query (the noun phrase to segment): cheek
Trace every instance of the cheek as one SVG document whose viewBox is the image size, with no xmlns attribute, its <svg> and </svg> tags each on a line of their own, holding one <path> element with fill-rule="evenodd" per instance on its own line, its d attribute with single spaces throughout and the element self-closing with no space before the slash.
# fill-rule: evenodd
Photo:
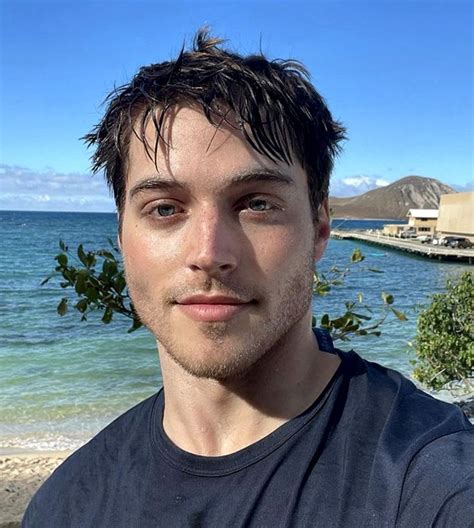
<svg viewBox="0 0 474 528">
<path fill-rule="evenodd" d="M 143 284 L 151 281 L 156 282 L 156 280 L 162 273 L 169 273 L 169 270 L 175 268 L 177 248 L 175 243 L 172 247 L 164 241 L 159 239 L 155 233 L 144 233 L 134 226 L 130 226 L 122 233 L 122 253 L 124 261 L 124 265 L 128 281 L 132 281 L 137 284 Z"/>
<path fill-rule="evenodd" d="M 267 233 L 263 236 L 254 245 L 255 259 L 259 269 L 272 280 L 279 280 L 273 275 L 278 272 L 286 275 L 294 270 L 301 268 L 302 263 L 307 264 L 308 259 L 312 257 L 313 251 L 312 240 L 307 237 L 305 231 L 300 229 L 276 229 L 271 233 Z"/>
</svg>

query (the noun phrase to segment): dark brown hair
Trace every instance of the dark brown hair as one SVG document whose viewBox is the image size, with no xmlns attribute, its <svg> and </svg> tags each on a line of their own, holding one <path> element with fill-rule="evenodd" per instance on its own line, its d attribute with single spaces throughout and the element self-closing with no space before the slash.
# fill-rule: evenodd
<svg viewBox="0 0 474 528">
<path fill-rule="evenodd" d="M 298 161 L 307 173 L 311 205 L 316 219 L 319 206 L 328 193 L 330 174 L 345 131 L 342 125 L 333 119 L 323 99 L 309 81 L 308 73 L 301 63 L 291 60 L 268 60 L 262 54 L 245 57 L 221 48 L 222 40 L 210 37 L 206 29 L 199 29 L 194 39 L 192 51 L 181 51 L 176 60 L 142 67 L 129 83 L 113 91 L 106 99 L 107 109 L 103 118 L 90 133 L 83 138 L 89 146 L 96 146 L 92 158 L 92 172 L 104 170 L 106 179 L 113 192 L 119 214 L 124 206 L 128 150 L 131 134 L 135 134 L 143 143 L 148 156 L 156 155 L 158 142 L 163 141 L 162 126 L 168 111 L 177 104 L 188 104 L 201 108 L 209 121 L 218 128 L 224 121 L 234 127 L 237 122 L 245 138 L 256 151 L 272 160 L 288 163 Z M 151 119 L 157 132 L 155 145 L 150 145 L 145 138 L 145 128 Z M 234 119 L 226 118 L 231 113 Z"/>
</svg>

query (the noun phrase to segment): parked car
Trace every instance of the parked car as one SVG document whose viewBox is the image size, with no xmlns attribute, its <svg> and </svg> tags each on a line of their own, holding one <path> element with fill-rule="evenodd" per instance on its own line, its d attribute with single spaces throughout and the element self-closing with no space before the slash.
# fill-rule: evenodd
<svg viewBox="0 0 474 528">
<path fill-rule="evenodd" d="M 400 238 L 405 238 L 403 239 L 410 238 L 416 238 L 416 230 L 414 229 L 406 229 L 400 233 Z"/>
<path fill-rule="evenodd" d="M 418 237 L 417 235 L 417 240 L 418 240 L 422 243 L 428 243 L 432 242 L 433 238 L 431 235 L 419 235 Z"/>
<path fill-rule="evenodd" d="M 453 248 L 467 249 L 472 247 L 473 245 L 470 241 L 470 240 L 464 237 L 449 236 L 442 238 L 442 241 L 443 245 L 448 247 Z"/>
</svg>

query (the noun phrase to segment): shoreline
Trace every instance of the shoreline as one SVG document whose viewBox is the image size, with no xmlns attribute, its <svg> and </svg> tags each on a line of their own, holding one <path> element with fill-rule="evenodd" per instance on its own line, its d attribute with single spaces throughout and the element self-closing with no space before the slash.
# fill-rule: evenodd
<svg viewBox="0 0 474 528">
<path fill-rule="evenodd" d="M 2 483 L 0 491 L 0 528 L 15 528 L 20 527 L 22 517 L 31 498 L 43 482 L 47 479 L 57 466 L 65 460 L 72 452 L 63 451 L 31 452 L 18 454 L 0 454 L 0 479 Z"/>
</svg>

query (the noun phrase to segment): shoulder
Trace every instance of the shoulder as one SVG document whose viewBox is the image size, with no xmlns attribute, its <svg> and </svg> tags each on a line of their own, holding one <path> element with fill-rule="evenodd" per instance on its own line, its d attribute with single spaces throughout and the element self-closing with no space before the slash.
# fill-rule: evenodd
<svg viewBox="0 0 474 528">
<path fill-rule="evenodd" d="M 81 519 L 87 519 L 94 511 L 93 505 L 100 507 L 101 501 L 106 501 L 106 493 L 109 483 L 115 480 L 116 473 L 126 469 L 134 453 L 143 453 L 147 452 L 149 437 L 148 432 L 152 412 L 158 399 L 159 393 L 138 404 L 120 416 L 64 461 L 43 484 L 32 499 L 26 511 L 22 524 L 23 528 L 41 526 L 65 526 L 70 524 L 69 516 L 81 509 Z"/>
<path fill-rule="evenodd" d="M 436 399 L 416 387 L 413 383 L 398 372 L 365 360 L 353 353 L 342 353 L 347 389 L 347 403 L 351 416 L 351 423 L 358 433 L 354 435 L 351 431 L 351 438 L 361 438 L 361 450 L 364 445 L 374 444 L 375 448 L 370 472 L 375 484 L 369 490 L 368 503 L 375 518 L 390 507 L 392 519 L 399 518 L 399 526 L 407 527 L 420 526 L 443 526 L 440 520 L 448 514 L 451 523 L 445 526 L 471 526 L 465 523 L 457 524 L 452 512 L 460 505 L 459 515 L 472 514 L 474 477 L 474 427 L 458 407 Z"/>
<path fill-rule="evenodd" d="M 398 437 L 403 436 L 411 438 L 432 431 L 425 439 L 425 444 L 438 437 L 453 432 L 465 430 L 474 430 L 472 425 L 459 407 L 439 400 L 416 387 L 414 383 L 397 371 L 363 359 L 354 352 L 340 352 L 343 364 L 344 374 L 347 380 L 348 390 L 347 396 L 350 406 L 367 414 L 376 423 L 382 423 L 385 429 L 388 425 L 392 431 L 398 430 Z"/>
<path fill-rule="evenodd" d="M 413 526 L 415 520 L 423 520 L 427 526 L 447 527 L 460 526 L 474 526 L 474 433 L 472 428 L 443 435 L 435 439 L 423 447 L 413 458 L 406 473 L 400 505 L 398 519 L 398 526 Z"/>
</svg>

